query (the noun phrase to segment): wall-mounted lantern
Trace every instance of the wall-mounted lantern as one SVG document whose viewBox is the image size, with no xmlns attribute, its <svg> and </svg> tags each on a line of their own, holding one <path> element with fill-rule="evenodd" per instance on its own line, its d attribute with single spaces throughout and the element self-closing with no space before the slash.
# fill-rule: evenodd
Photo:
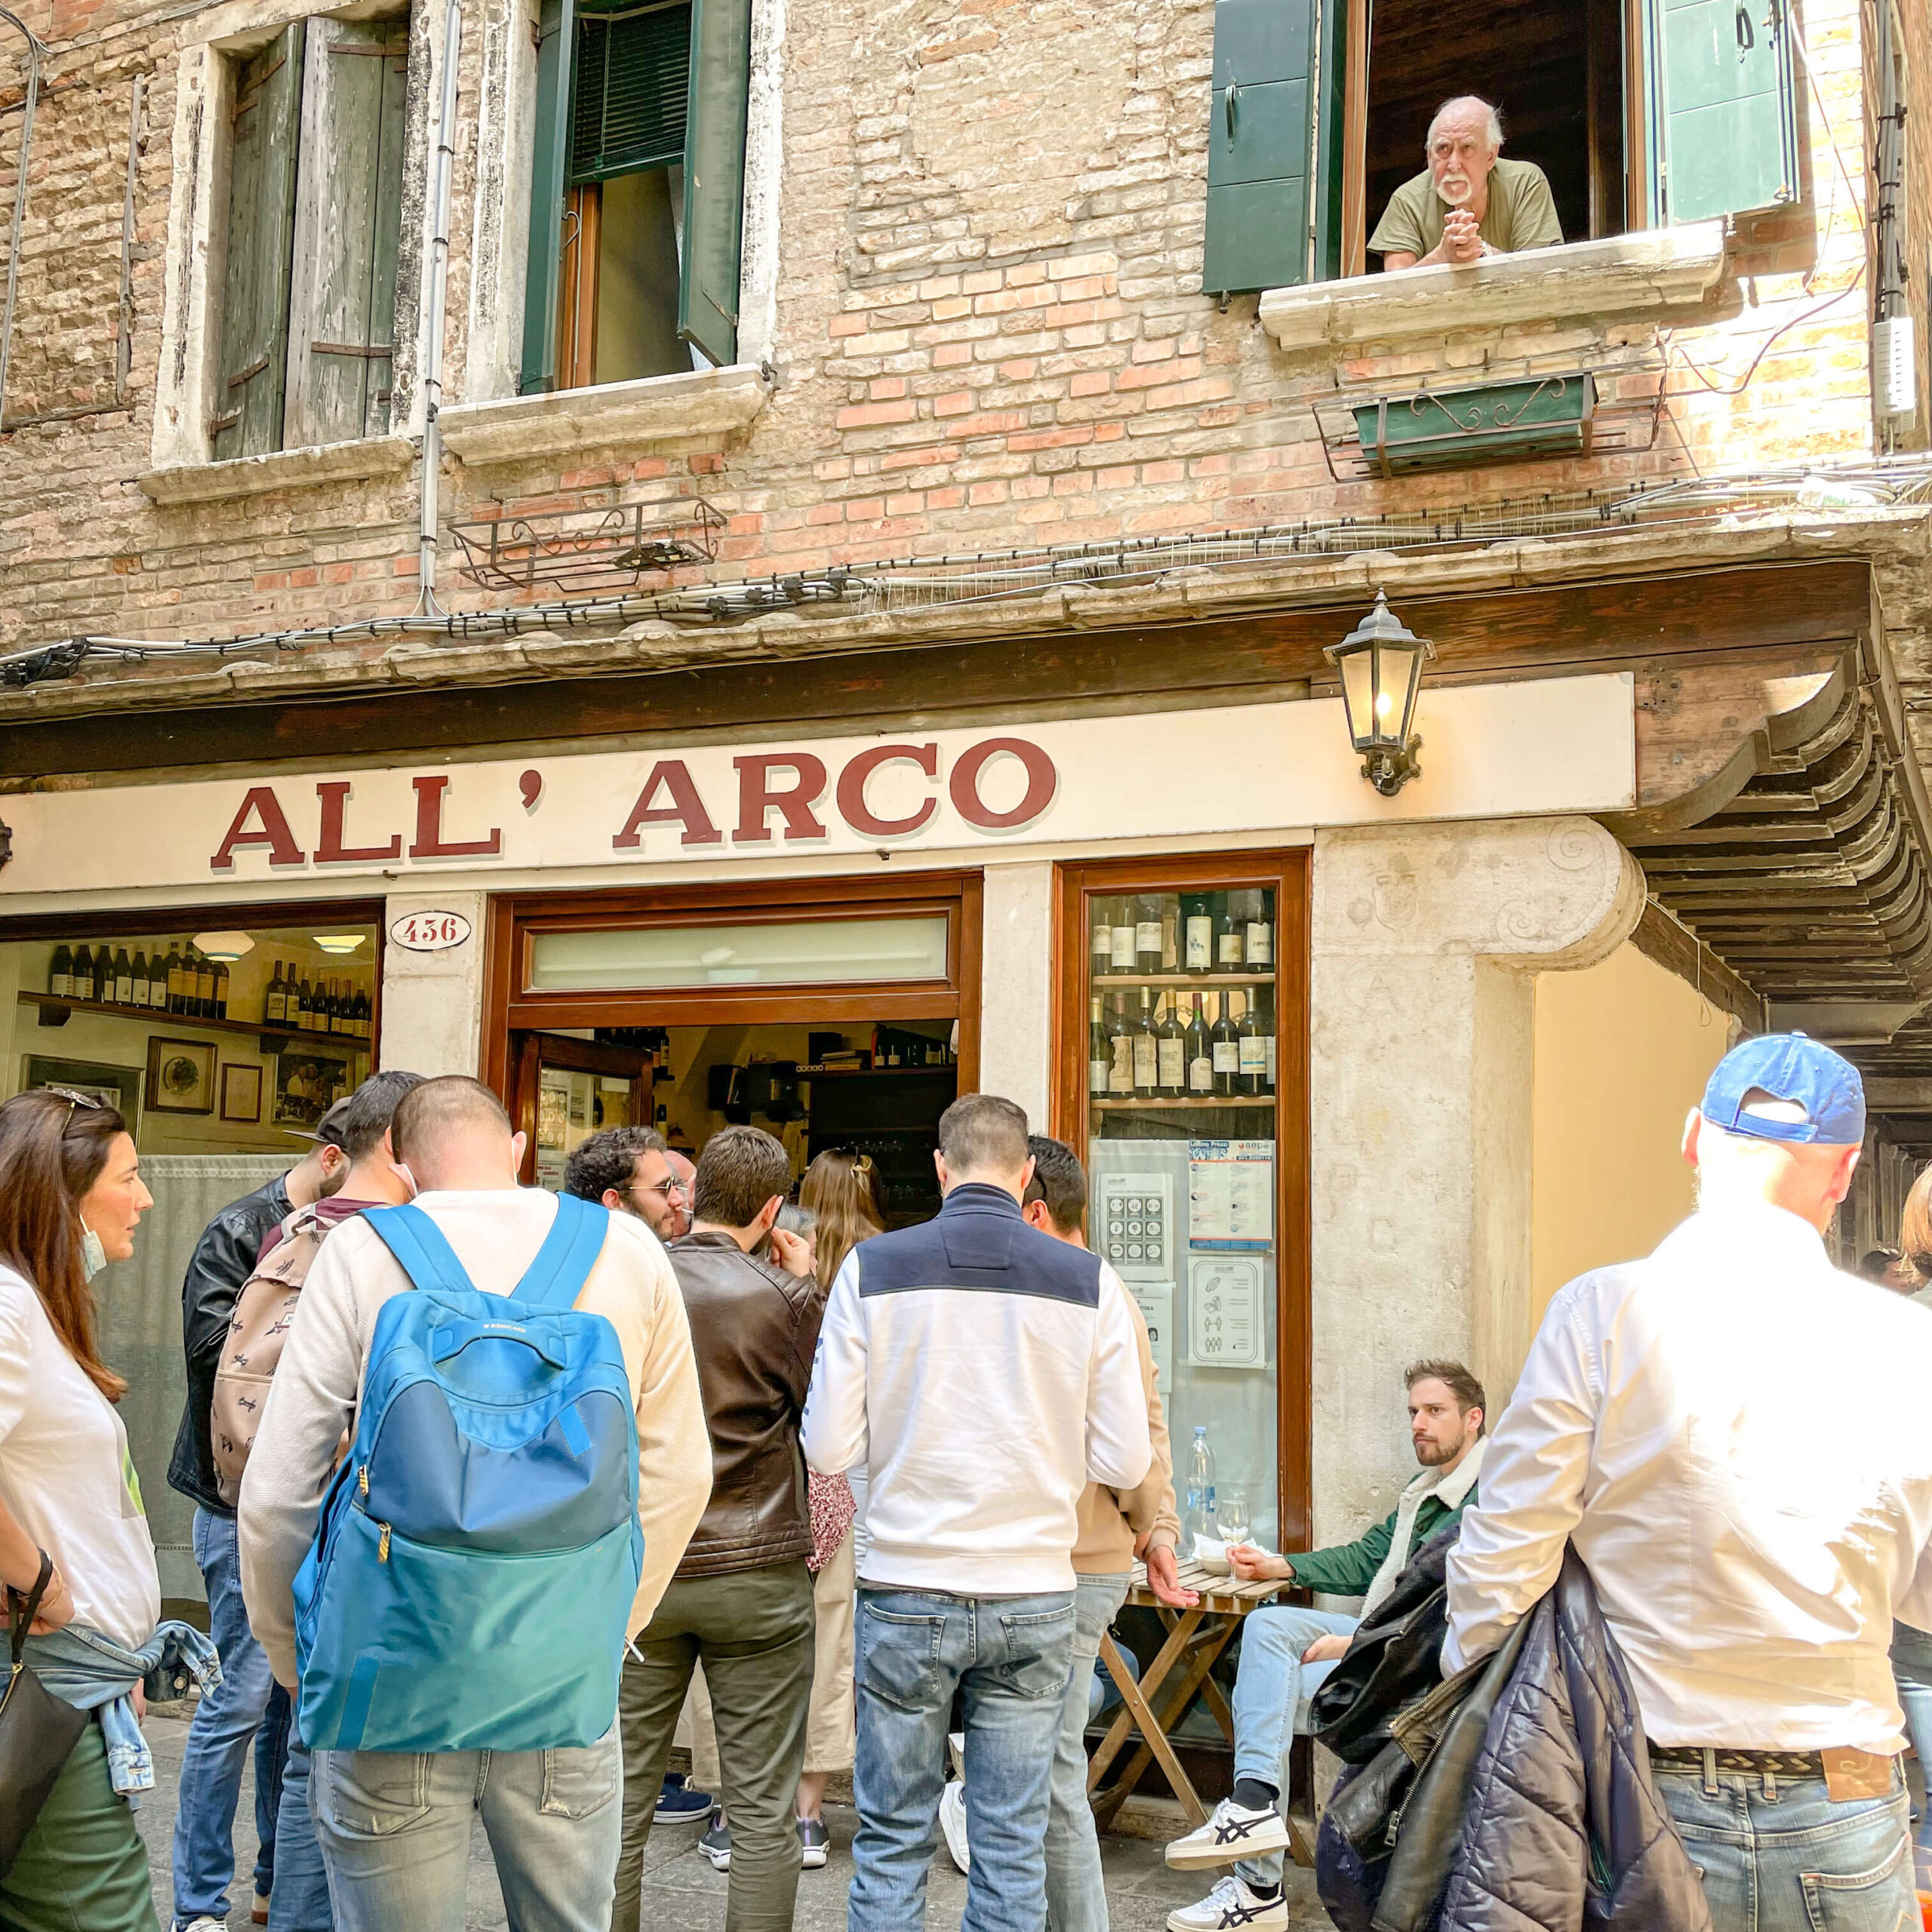
<svg viewBox="0 0 1932 1932">
<path fill-rule="evenodd" d="M 1420 770 L 1414 758 L 1423 740 L 1411 732 L 1423 665 L 1435 654 L 1432 643 L 1409 632 L 1388 607 L 1385 592 L 1379 590 L 1374 609 L 1342 642 L 1324 648 L 1324 654 L 1337 668 L 1352 746 L 1364 757 L 1361 774 L 1384 796 L 1393 796 Z"/>
</svg>

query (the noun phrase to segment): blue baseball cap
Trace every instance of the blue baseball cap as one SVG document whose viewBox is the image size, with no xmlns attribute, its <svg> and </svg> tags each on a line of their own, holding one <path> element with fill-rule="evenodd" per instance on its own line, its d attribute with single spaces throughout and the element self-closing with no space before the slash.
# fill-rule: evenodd
<svg viewBox="0 0 1932 1932">
<path fill-rule="evenodd" d="M 1866 1109 L 1861 1077 L 1855 1067 L 1831 1049 L 1801 1033 L 1767 1035 L 1746 1041 L 1724 1057 L 1710 1076 L 1699 1109 L 1705 1119 L 1729 1134 L 1790 1143 L 1844 1146 L 1863 1144 Z M 1755 1092 L 1801 1106 L 1806 1117 L 1803 1121 L 1782 1121 L 1744 1112 L 1746 1100 Z"/>
</svg>

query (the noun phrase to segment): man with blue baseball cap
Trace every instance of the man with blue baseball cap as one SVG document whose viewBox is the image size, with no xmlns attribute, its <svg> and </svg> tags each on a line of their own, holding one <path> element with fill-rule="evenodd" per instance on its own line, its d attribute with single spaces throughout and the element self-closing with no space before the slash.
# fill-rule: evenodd
<svg viewBox="0 0 1932 1932">
<path fill-rule="evenodd" d="M 1849 1189 L 1865 1132 L 1864 1093 L 1856 1069 L 1820 1043 L 1795 1033 L 1749 1040 L 1719 1063 L 1685 1127 L 1682 1152 L 1697 1171 L 1697 1210 L 1647 1259 L 1587 1272 L 1554 1297 L 1486 1456 L 1481 1496 L 1450 1558 L 1446 1673 L 1489 1653 L 1553 1584 L 1568 1541 L 1589 1567 L 1644 1721 L 1656 1786 L 1702 1873 L 1716 1932 L 1884 1932 L 1917 1924 L 1901 1758 L 1905 1736 L 1887 1654 L 1894 1620 L 1932 1629 L 1931 1324 L 1900 1297 L 1835 1269 L 1820 1238 Z"/>
</svg>

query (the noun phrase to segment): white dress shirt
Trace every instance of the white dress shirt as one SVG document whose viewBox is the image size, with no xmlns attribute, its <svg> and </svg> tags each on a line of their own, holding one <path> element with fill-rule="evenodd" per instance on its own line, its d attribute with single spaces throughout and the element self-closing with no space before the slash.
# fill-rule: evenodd
<svg viewBox="0 0 1932 1932">
<path fill-rule="evenodd" d="M 1577 1546 L 1626 1662 L 1649 1737 L 1654 1743 L 1810 1751 L 1845 1746 L 1894 1754 L 1905 1741 L 1887 1651 L 1894 1619 L 1932 1629 L 1932 1324 L 1903 1297 L 1832 1268 L 1817 1233 L 1795 1217 L 1769 1206 L 1727 1207 L 1693 1215 L 1647 1260 L 1585 1274 L 1553 1299 L 1484 1460 L 1479 1503 L 1468 1512 L 1448 1564 L 1449 1622 L 1444 1672 L 1489 1653 L 1555 1582 L 1567 1539 Z"/>
</svg>

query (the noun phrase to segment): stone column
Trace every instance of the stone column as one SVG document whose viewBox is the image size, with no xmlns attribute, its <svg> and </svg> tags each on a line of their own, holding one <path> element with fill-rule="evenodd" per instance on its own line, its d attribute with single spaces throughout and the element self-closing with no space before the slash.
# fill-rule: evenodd
<svg viewBox="0 0 1932 1932">
<path fill-rule="evenodd" d="M 1424 1355 L 1460 1358 L 1482 1379 L 1499 1414 L 1528 1346 L 1534 974 L 1595 964 L 1629 935 L 1644 903 L 1642 875 L 1628 854 L 1592 820 L 1568 818 L 1340 829 L 1318 837 L 1312 875 L 1311 1091 L 1313 1320 L 1313 1495 L 1317 1541 L 1340 1540 L 1387 1512 L 1414 1468 L 1402 1417 L 1401 1369 Z"/>
<path fill-rule="evenodd" d="M 1038 861 L 986 866 L 983 877 L 980 1091 L 1009 1097 L 1025 1109 L 1032 1131 L 1050 1131 L 1054 899 L 1052 864 Z"/>
<path fill-rule="evenodd" d="M 433 910 L 459 914 L 469 923 L 470 935 L 461 944 L 444 951 L 417 953 L 390 943 L 384 951 L 381 1035 L 378 1064 L 431 1076 L 454 1073 L 475 1075 L 479 1069 L 483 987 L 482 956 L 488 895 L 482 891 L 443 891 L 390 895 L 386 901 L 386 931 L 409 913 Z"/>
</svg>

